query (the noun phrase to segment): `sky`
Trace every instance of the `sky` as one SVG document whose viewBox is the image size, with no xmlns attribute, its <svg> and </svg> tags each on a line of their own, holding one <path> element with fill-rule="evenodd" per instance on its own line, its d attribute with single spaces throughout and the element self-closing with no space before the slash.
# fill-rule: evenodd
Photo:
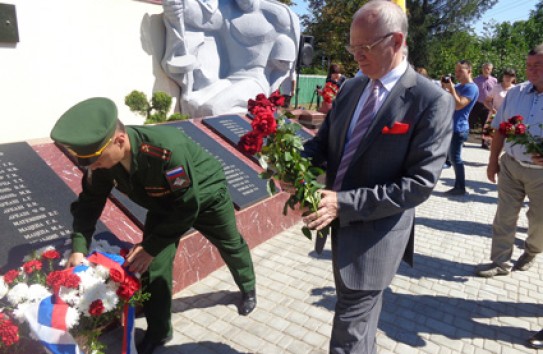
<svg viewBox="0 0 543 354">
<path fill-rule="evenodd" d="M 481 19 L 474 25 L 475 33 L 481 36 L 483 35 L 483 28 L 484 22 L 488 22 L 494 20 L 498 23 L 506 21 L 513 22 L 527 19 L 531 10 L 534 10 L 537 0 L 499 0 L 498 3 L 485 13 Z M 298 5 L 291 7 L 296 14 L 301 15 L 308 12 L 307 7 L 307 3 L 303 0 L 294 0 Z"/>
</svg>

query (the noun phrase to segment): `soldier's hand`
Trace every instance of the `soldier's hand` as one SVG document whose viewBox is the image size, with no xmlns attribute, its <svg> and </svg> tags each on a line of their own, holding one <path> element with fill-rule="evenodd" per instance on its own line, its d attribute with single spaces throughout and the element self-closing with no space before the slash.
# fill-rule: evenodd
<svg viewBox="0 0 543 354">
<path fill-rule="evenodd" d="M 79 265 L 82 263 L 85 256 L 83 253 L 77 252 L 73 252 L 70 256 L 66 264 L 66 268 L 74 267 Z"/>
<path fill-rule="evenodd" d="M 142 246 L 138 244 L 131 249 L 126 258 L 126 262 L 129 271 L 136 273 L 144 273 L 148 268 L 154 257 L 145 251 Z"/>
</svg>

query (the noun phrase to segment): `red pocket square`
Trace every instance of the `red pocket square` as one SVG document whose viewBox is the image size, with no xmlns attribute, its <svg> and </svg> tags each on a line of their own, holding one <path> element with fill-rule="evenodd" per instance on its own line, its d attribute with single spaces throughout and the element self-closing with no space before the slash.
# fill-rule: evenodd
<svg viewBox="0 0 543 354">
<path fill-rule="evenodd" d="M 395 122 L 393 126 L 390 128 L 387 126 L 383 127 L 382 134 L 405 134 L 408 132 L 409 128 L 409 124 L 403 123 Z"/>
</svg>

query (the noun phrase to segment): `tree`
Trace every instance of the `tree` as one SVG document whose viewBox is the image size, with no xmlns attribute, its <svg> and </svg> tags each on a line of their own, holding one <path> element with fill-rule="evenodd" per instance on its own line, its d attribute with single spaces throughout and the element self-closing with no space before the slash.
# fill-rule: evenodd
<svg viewBox="0 0 543 354">
<path fill-rule="evenodd" d="M 349 42 L 350 25 L 354 14 L 368 0 L 336 0 L 332 1 L 316 0 L 308 0 L 308 7 L 312 13 L 301 16 L 302 24 L 308 34 L 314 36 L 315 57 L 320 57 L 324 56 L 331 62 L 341 64 L 345 73 L 350 74 L 355 74 L 358 68 L 351 55 L 344 48 Z"/>
<path fill-rule="evenodd" d="M 467 31 L 471 22 L 481 17 L 483 13 L 494 5 L 499 0 L 406 0 L 409 25 L 408 43 L 410 52 L 409 59 L 413 65 L 429 67 L 429 47 L 434 38 L 443 39 L 459 31 Z M 357 68 L 351 56 L 346 53 L 344 47 L 349 41 L 348 37 L 352 16 L 368 0 L 337 0 L 333 1 L 317 0 L 307 0 L 311 14 L 302 16 L 302 22 L 307 32 L 315 37 L 315 46 L 317 53 L 324 53 L 332 61 L 341 63 L 348 73 L 355 73 Z"/>
<path fill-rule="evenodd" d="M 427 67 L 429 64 L 428 59 L 429 45 L 433 39 L 441 40 L 449 38 L 452 34 L 456 34 L 460 31 L 466 31 L 470 29 L 469 25 L 475 20 L 479 19 L 482 15 L 486 11 L 496 4 L 498 0 L 457 0 L 453 1 L 441 0 L 407 0 L 407 8 L 409 23 L 409 30 L 408 43 L 410 50 L 410 62 L 416 66 L 423 66 Z"/>
</svg>

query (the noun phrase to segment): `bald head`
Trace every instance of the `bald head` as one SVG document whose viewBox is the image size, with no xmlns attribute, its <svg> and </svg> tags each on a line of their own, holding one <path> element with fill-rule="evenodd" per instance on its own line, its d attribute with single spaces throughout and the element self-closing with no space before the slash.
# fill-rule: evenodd
<svg viewBox="0 0 543 354">
<path fill-rule="evenodd" d="M 408 27 L 408 22 L 407 17 L 401 8 L 401 7 L 390 1 L 382 0 L 375 0 L 367 3 L 358 10 L 353 17 L 352 26 L 358 26 L 363 22 L 365 22 L 375 29 L 375 33 L 402 32 L 405 38 L 407 37 Z"/>
<path fill-rule="evenodd" d="M 348 48 L 349 52 L 353 55 L 363 73 L 372 79 L 378 79 L 385 75 L 401 63 L 404 57 L 407 53 L 407 48 L 405 44 L 407 33 L 407 17 L 401 8 L 397 5 L 389 1 L 375 0 L 367 3 L 357 11 L 353 18 L 350 30 L 350 42 Z"/>
</svg>

